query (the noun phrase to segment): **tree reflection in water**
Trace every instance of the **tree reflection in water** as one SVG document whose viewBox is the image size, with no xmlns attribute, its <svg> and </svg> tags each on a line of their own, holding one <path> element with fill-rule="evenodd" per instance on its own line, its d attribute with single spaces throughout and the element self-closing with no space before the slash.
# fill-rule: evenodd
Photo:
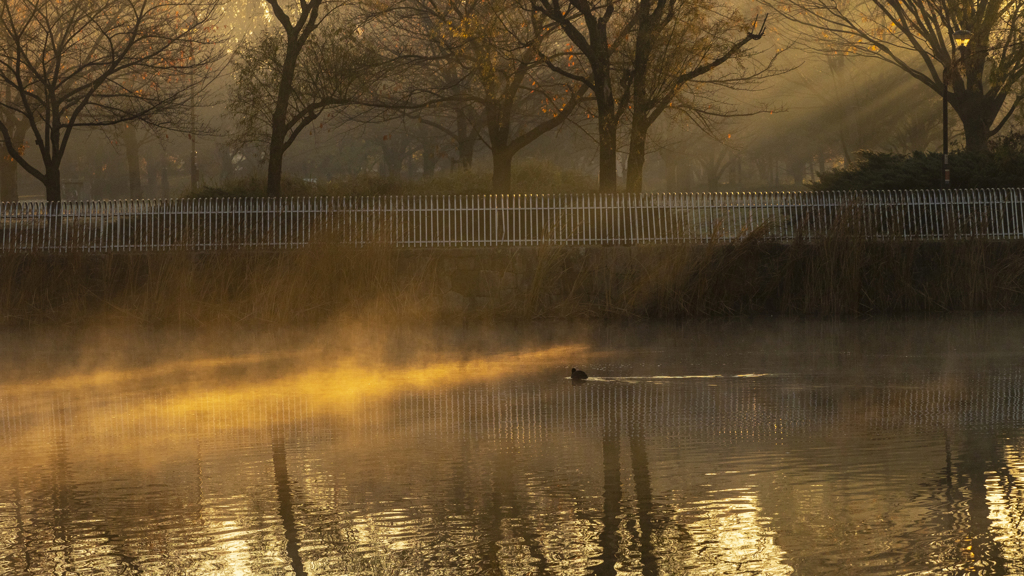
<svg viewBox="0 0 1024 576">
<path fill-rule="evenodd" d="M 1018 368 L 988 364 L 984 368 L 944 374 L 848 374 L 672 379 L 636 376 L 571 386 L 560 369 L 492 381 L 447 381 L 443 370 L 433 385 L 388 386 L 388 391 L 330 402 L 325 388 L 295 386 L 287 379 L 242 385 L 221 373 L 181 391 L 117 381 L 104 388 L 25 386 L 0 391 L 0 573 L 98 572 L 102 573 L 413 574 L 757 574 L 890 572 L 1014 574 L 1024 570 L 1024 434 L 1024 380 Z"/>
<path fill-rule="evenodd" d="M 283 525 L 286 551 L 293 573 L 297 576 L 302 576 L 306 575 L 299 549 L 298 534 L 296 527 L 292 504 L 291 485 L 289 481 L 287 459 L 284 439 L 279 430 L 273 434 L 273 460 L 277 497 L 280 509 L 280 515 Z"/>
<path fill-rule="evenodd" d="M 622 496 L 620 449 L 620 429 L 618 417 L 618 411 L 614 405 L 606 402 L 601 413 L 603 469 L 604 484 L 603 489 L 603 513 L 599 543 L 601 552 L 600 563 L 594 569 L 594 573 L 599 576 L 611 575 L 616 573 L 615 567 L 619 556 L 619 530 Z"/>
</svg>

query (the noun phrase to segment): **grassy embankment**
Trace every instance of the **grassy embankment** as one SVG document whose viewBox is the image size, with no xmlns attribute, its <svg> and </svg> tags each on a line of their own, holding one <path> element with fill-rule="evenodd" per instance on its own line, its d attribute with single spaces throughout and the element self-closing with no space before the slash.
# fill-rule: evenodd
<svg viewBox="0 0 1024 576">
<path fill-rule="evenodd" d="M 344 247 L 326 240 L 292 252 L 231 251 L 207 253 L 176 251 L 143 254 L 25 253 L 0 255 L 0 325 L 79 324 L 97 321 L 190 326 L 225 324 L 303 324 L 345 319 L 406 322 L 512 320 L 543 318 L 669 318 L 753 314 L 860 315 L 928 311 L 1024 310 L 1024 241 L 948 240 L 929 242 L 866 241 L 839 221 L 827 234 L 791 244 L 772 241 L 763 229 L 739 239 L 699 245 L 570 248 L 540 247 L 488 251 L 488 278 L 496 279 L 468 298 L 458 294 L 452 260 L 472 251 L 402 250 L 383 243 L 367 248 Z M 429 193 L 443 190 L 477 193 L 488 184 L 484 176 L 464 173 L 403 185 L 369 178 L 341 183 L 323 193 Z M 571 174 L 554 174 L 550 168 L 528 166 L 514 174 L 517 191 L 582 190 L 593 183 Z M 260 187 L 258 181 L 243 181 L 217 193 L 227 195 L 251 194 Z"/>
<path fill-rule="evenodd" d="M 741 240 L 697 245 L 572 249 L 551 246 L 495 252 L 496 267 L 528 272 L 520 280 L 466 306 L 451 307 L 450 250 L 400 250 L 383 245 L 369 248 L 349 248 L 323 243 L 292 252 L 256 252 L 113 254 L 7 254 L 0 257 L 0 324 L 75 324 L 109 320 L 158 325 L 316 323 L 339 318 L 379 321 L 515 320 L 541 318 L 664 318 L 748 314 L 840 315 L 963 310 L 1024 310 L 1024 242 L 953 240 L 930 242 L 869 242 L 838 234 L 806 242 L 781 244 L 754 233 Z"/>
</svg>

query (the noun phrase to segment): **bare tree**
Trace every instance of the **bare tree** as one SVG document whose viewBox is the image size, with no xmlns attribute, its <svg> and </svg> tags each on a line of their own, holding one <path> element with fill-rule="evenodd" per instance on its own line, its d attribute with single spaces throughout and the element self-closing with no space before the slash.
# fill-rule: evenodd
<svg viewBox="0 0 1024 576">
<path fill-rule="evenodd" d="M 750 26 L 738 11 L 726 11 L 723 16 L 719 6 L 709 0 L 639 0 L 636 5 L 635 29 L 629 48 L 632 53 L 632 92 L 630 118 L 630 137 L 627 170 L 627 192 L 642 192 L 647 135 L 654 122 L 672 105 L 699 124 L 707 124 L 707 118 L 740 115 L 748 113 L 723 106 L 703 94 L 723 88 L 746 88 L 771 74 L 776 54 L 761 62 L 756 61 L 746 44 L 763 38 L 767 18 Z"/>
<path fill-rule="evenodd" d="M 588 88 L 585 84 L 554 74 L 548 69 L 541 47 L 551 42 L 552 28 L 545 26 L 542 17 L 517 2 L 486 2 L 488 13 L 479 18 L 483 29 L 470 44 L 471 65 L 475 71 L 472 77 L 479 88 L 469 94 L 483 110 L 483 131 L 493 159 L 492 189 L 496 193 L 510 192 L 512 160 L 515 154 L 545 134 L 561 125 L 573 113 Z"/>
<path fill-rule="evenodd" d="M 638 192 L 642 189 L 642 174 L 646 151 L 647 133 L 657 118 L 676 100 L 676 96 L 690 83 L 701 81 L 704 92 L 713 87 L 746 85 L 764 77 L 772 67 L 773 59 L 749 68 L 739 65 L 733 71 L 723 73 L 721 67 L 728 62 L 751 59 L 747 43 L 761 38 L 764 32 L 764 21 L 747 31 L 747 24 L 736 10 L 727 10 L 711 0 L 638 0 L 634 2 L 619 0 L 533 0 L 533 10 L 543 15 L 559 28 L 577 52 L 586 62 L 586 66 L 568 67 L 579 60 L 563 58 L 561 64 L 549 55 L 548 64 L 560 73 L 587 86 L 592 94 L 598 125 L 599 186 L 602 192 L 615 192 L 617 179 L 618 128 L 625 115 L 630 118 L 629 163 L 627 169 L 627 191 Z M 731 115 L 735 113 L 721 108 L 690 108 L 693 115 Z"/>
<path fill-rule="evenodd" d="M 237 50 L 236 76 L 237 82 L 229 107 L 241 120 L 241 140 L 268 142 L 267 195 L 274 197 L 280 196 L 284 153 L 300 134 L 328 109 L 356 103 L 384 71 L 370 43 L 363 41 L 363 29 L 355 19 L 355 8 L 352 3 L 341 0 L 299 0 L 295 2 L 265 0 L 281 29 L 264 31 L 253 41 L 243 42 Z"/>
<path fill-rule="evenodd" d="M 948 85 L 950 103 L 963 124 L 967 150 L 983 150 L 987 145 L 988 139 L 1002 129 L 1019 106 L 1021 94 L 1019 87 L 1024 77 L 1024 3 L 1019 0 L 984 0 L 980 2 L 952 0 L 766 0 L 779 8 L 780 15 L 799 25 L 797 32 L 802 34 L 807 47 L 828 53 L 857 55 L 880 59 L 897 67 L 941 95 Z M 953 33 L 960 30 L 970 31 L 973 39 L 960 54 L 954 47 Z"/>
<path fill-rule="evenodd" d="M 393 83 L 397 88 L 391 98 L 373 103 L 385 121 L 400 117 L 415 119 L 420 129 L 427 127 L 446 136 L 453 147 L 452 169 L 471 170 L 477 145 L 482 140 L 481 131 L 482 110 L 471 92 L 480 90 L 474 81 L 472 40 L 480 34 L 476 12 L 487 12 L 481 0 L 456 1 L 446 0 L 396 0 L 371 13 L 378 49 L 392 61 L 406 63 L 402 72 Z"/>
<path fill-rule="evenodd" d="M 554 54 L 546 54 L 547 61 L 553 69 L 563 75 L 587 86 L 592 94 L 597 116 L 598 134 L 599 186 L 602 193 L 615 192 L 617 183 L 617 130 L 623 113 L 628 110 L 632 79 L 629 74 L 617 75 L 615 69 L 615 57 L 635 25 L 635 14 L 630 3 L 619 0 L 533 0 L 532 8 L 557 26 L 576 50 L 556 59 Z M 586 66 L 577 66 L 580 62 L 580 55 L 586 62 Z"/>
<path fill-rule="evenodd" d="M 276 78 L 250 77 L 244 67 L 240 68 L 239 81 L 244 82 L 260 82 L 258 87 L 277 92 L 270 113 L 270 132 L 268 156 L 268 171 L 267 194 L 272 197 L 280 197 L 284 153 L 288 146 L 288 113 L 294 89 L 295 78 L 301 52 L 312 34 L 321 25 L 323 0 L 299 0 L 297 13 L 290 15 L 279 0 L 265 0 L 281 26 L 284 36 L 283 48 L 279 40 L 270 34 L 264 36 L 257 45 L 243 47 L 239 52 L 243 57 L 243 63 L 247 60 L 256 67 L 256 71 L 267 68 L 267 63 L 272 63 L 271 69 Z M 259 92 L 240 86 L 236 94 L 259 94 Z M 237 105 L 240 100 L 233 98 L 233 106 Z M 247 50 L 251 56 L 247 59 L 244 55 Z M 276 66 L 280 55 L 280 67 Z"/>
<path fill-rule="evenodd" d="M 551 41 L 555 28 L 546 26 L 543 18 L 532 11 L 530 5 L 519 0 L 463 1 L 404 0 L 390 13 L 395 29 L 414 39 L 405 45 L 419 48 L 423 65 L 435 68 L 434 95 L 443 102 L 433 108 L 415 111 L 416 117 L 463 144 L 472 128 L 472 141 L 480 138 L 490 150 L 493 162 L 492 187 L 497 194 L 510 191 L 512 162 L 516 153 L 561 124 L 573 113 L 586 89 L 583 85 L 550 72 L 540 46 Z M 454 124 L 431 116 L 439 109 L 451 110 L 446 116 L 455 116 Z M 460 158 L 465 158 L 470 151 L 460 148 Z"/>
<path fill-rule="evenodd" d="M 0 101 L 0 106 L 15 119 L 27 121 L 29 138 L 40 158 L 41 166 L 25 157 L 29 148 L 20 147 L 15 127 L 5 121 L 0 128 L 7 154 L 45 186 L 47 202 L 61 200 L 61 164 L 73 130 L 78 127 L 102 127 L 135 120 L 170 126 L 179 123 L 181 110 L 187 110 L 195 94 L 208 84 L 213 63 L 221 56 L 216 29 L 217 4 L 205 0 L 21 0 L 0 5 L 0 44 L 8 48 L 0 56 L 0 84 L 11 89 L 15 97 Z"/>
</svg>

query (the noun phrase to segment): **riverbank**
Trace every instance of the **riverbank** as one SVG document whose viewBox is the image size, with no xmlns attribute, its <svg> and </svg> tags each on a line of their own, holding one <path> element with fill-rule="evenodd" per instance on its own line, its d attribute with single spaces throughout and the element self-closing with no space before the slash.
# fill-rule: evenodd
<svg viewBox="0 0 1024 576">
<path fill-rule="evenodd" d="M 839 237 L 785 244 L 754 236 L 737 241 L 695 245 L 615 247 L 608 246 L 453 249 L 398 249 L 386 246 L 363 248 L 317 245 L 289 252 L 167 252 L 140 254 L 5 254 L 0 259 L 0 325 L 115 323 L 178 326 L 316 324 L 338 319 L 383 322 L 513 321 L 546 318 L 662 319 L 738 315 L 777 314 L 829 316 L 951 311 L 1024 311 L 1024 241 L 950 240 L 929 242 L 873 241 Z"/>
</svg>

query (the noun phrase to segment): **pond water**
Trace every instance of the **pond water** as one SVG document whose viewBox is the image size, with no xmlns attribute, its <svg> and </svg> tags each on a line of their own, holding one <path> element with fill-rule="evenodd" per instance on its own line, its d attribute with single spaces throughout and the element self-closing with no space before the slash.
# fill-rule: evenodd
<svg viewBox="0 0 1024 576">
<path fill-rule="evenodd" d="M 1 332 L 0 342 L 0 574 L 941 574 L 1024 574 L 1024 317 L 954 316 L 939 318 L 849 321 L 739 320 L 676 324 L 542 324 L 485 329 L 402 329 L 341 327 L 314 333 L 194 333 L 108 329 L 67 333 L 55 330 Z M 585 369 L 592 378 L 577 386 L 567 377 L 572 366 Z"/>
</svg>

